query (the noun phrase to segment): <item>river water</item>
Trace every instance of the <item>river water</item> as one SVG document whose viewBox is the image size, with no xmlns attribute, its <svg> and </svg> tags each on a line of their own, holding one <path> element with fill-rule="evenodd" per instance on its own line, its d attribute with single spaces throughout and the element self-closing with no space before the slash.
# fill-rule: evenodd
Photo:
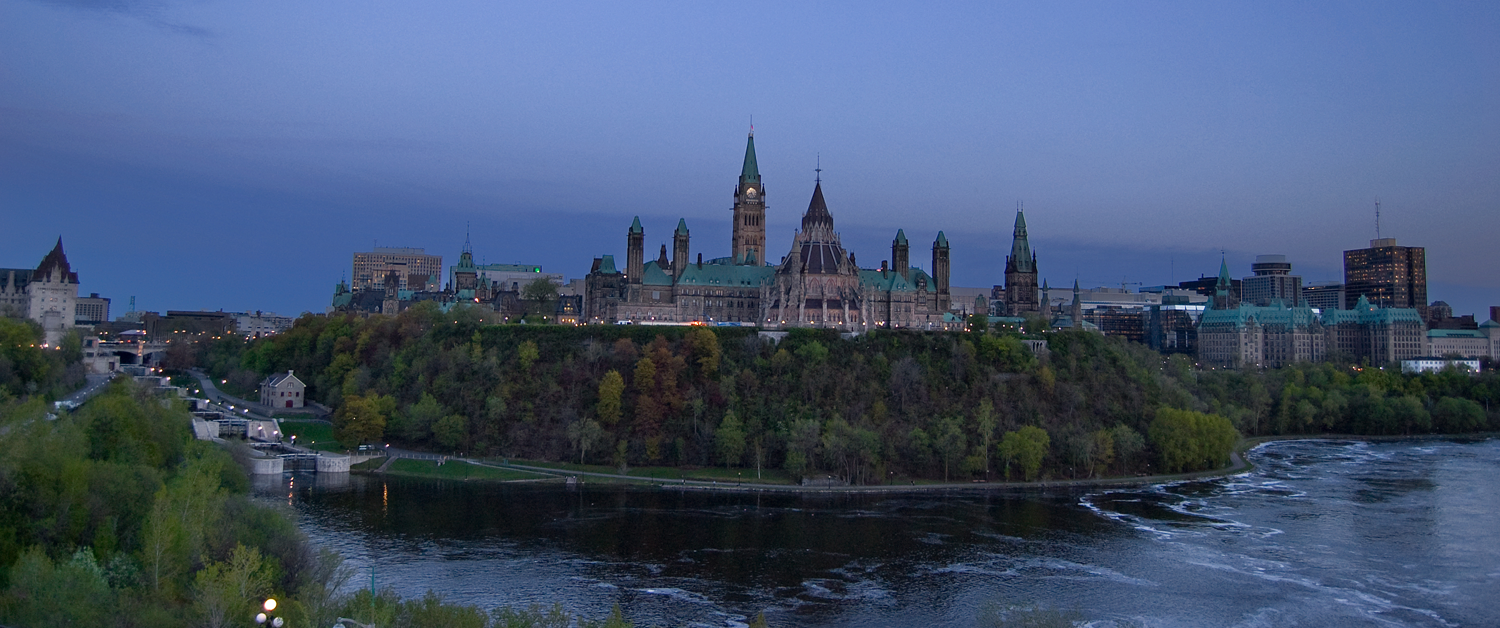
<svg viewBox="0 0 1500 628">
<path fill-rule="evenodd" d="M 1287 441 L 1266 444 L 1249 453 L 1256 470 L 1231 477 L 1134 488 L 810 495 L 711 493 L 647 488 L 461 483 L 355 475 L 341 482 L 304 475 L 259 487 L 263 497 L 288 502 L 316 545 L 335 549 L 360 570 L 353 586 L 368 586 L 371 566 L 378 585 L 412 597 L 433 589 L 453 601 L 489 607 L 560 603 L 570 611 L 601 615 L 617 602 L 638 626 L 739 626 L 762 610 L 773 626 L 972 626 L 987 606 L 1036 605 L 1080 613 L 1093 626 L 1500 626 L 1500 440 L 1391 442 Z"/>
</svg>

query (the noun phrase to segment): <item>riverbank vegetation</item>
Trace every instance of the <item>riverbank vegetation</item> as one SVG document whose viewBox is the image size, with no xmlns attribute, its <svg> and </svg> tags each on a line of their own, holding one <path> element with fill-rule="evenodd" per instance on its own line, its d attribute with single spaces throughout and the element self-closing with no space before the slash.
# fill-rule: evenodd
<svg viewBox="0 0 1500 628">
<path fill-rule="evenodd" d="M 1333 433 L 1368 434 L 1464 433 L 1496 428 L 1500 384 L 1492 372 L 1478 377 L 1449 373 L 1411 376 L 1373 367 L 1333 363 L 1305 364 L 1274 370 L 1200 370 L 1185 356 L 1162 356 L 1144 346 L 1088 333 L 1047 332 L 1048 353 L 1037 358 L 1013 329 L 961 333 L 875 332 L 850 339 L 820 330 L 793 330 L 777 343 L 742 328 L 615 326 L 576 327 L 485 324 L 478 310 L 460 307 L 446 314 L 420 303 L 397 316 L 305 316 L 285 333 L 253 342 L 229 339 L 204 347 L 196 359 L 219 378 L 252 382 L 270 372 L 293 370 L 308 384 L 308 396 L 336 408 L 335 427 L 346 442 L 391 442 L 434 451 L 628 467 L 735 468 L 761 476 L 773 467 L 797 478 L 832 476 L 857 485 L 909 480 L 1064 479 L 1197 470 L 1222 465 L 1238 436 Z"/>
<path fill-rule="evenodd" d="M 82 385 L 85 379 L 85 370 L 82 364 L 81 341 L 77 333 L 68 333 L 57 347 L 44 346 L 44 335 L 40 325 L 30 320 L 0 317 L 0 409 L 6 403 L 20 399 L 35 397 L 50 401 L 61 397 Z"/>
<path fill-rule="evenodd" d="M 432 594 L 416 599 L 401 599 L 391 591 L 343 593 L 352 573 L 335 553 L 314 551 L 286 513 L 249 497 L 249 480 L 229 450 L 220 445 L 192 439 L 186 409 L 124 379 L 76 411 L 51 418 L 43 399 L 7 400 L 0 413 L 0 529 L 0 624 L 36 628 L 83 626 L 117 627 L 250 626 L 262 599 L 279 599 L 278 612 L 293 626 L 330 626 L 340 615 L 383 626 L 611 626 L 630 626 L 618 612 L 600 619 L 571 616 L 560 609 L 483 609 L 451 604 Z M 562 616 L 563 624 L 545 623 Z"/>
</svg>

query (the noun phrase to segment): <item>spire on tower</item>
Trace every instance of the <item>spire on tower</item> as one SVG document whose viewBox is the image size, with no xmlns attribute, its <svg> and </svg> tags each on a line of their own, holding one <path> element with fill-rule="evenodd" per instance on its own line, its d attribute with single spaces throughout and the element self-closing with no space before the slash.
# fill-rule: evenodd
<svg viewBox="0 0 1500 628">
<path fill-rule="evenodd" d="M 742 169 L 741 180 L 741 184 L 752 183 L 759 183 L 760 177 L 754 144 L 753 123 L 747 141 L 747 146 Z"/>
</svg>

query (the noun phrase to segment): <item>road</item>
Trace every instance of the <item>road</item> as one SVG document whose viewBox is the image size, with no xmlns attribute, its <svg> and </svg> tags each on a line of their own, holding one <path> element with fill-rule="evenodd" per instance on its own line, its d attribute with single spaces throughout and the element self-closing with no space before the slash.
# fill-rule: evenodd
<svg viewBox="0 0 1500 628">
<path fill-rule="evenodd" d="M 197 370 L 192 370 L 188 372 L 197 379 L 203 392 L 204 397 L 219 406 L 218 411 L 239 415 L 246 418 L 258 420 L 271 420 L 269 414 L 260 409 L 260 405 L 229 395 L 218 390 L 211 378 L 201 371 Z"/>
<path fill-rule="evenodd" d="M 87 382 L 84 387 L 68 395 L 59 401 L 66 405 L 77 407 L 102 391 L 113 378 L 115 374 L 90 374 L 86 376 Z"/>
</svg>

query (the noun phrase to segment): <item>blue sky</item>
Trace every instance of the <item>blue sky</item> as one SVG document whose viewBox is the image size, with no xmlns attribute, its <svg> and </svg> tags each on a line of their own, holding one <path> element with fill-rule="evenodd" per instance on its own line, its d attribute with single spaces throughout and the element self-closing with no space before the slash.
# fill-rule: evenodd
<svg viewBox="0 0 1500 628">
<path fill-rule="evenodd" d="M 1382 234 L 1428 250 L 1429 297 L 1475 315 L 1500 302 L 1495 240 L 1500 220 L 1500 2 L 838 3 L 155 2 L 66 0 L 0 5 L 0 267 L 32 267 L 61 234 L 85 290 L 113 298 L 117 315 L 135 295 L 141 309 L 321 311 L 354 252 L 375 244 L 425 247 L 454 263 L 468 228 L 480 261 L 533 263 L 578 278 L 597 254 L 623 254 L 625 229 L 639 213 L 653 253 L 683 216 L 705 258 L 727 255 L 731 198 L 751 115 L 768 196 L 768 247 L 779 257 L 808 202 L 819 157 L 828 204 L 846 244 L 867 267 L 889 257 L 890 238 L 903 227 L 928 265 L 927 244 L 943 229 L 952 242 L 955 285 L 1001 284 L 1016 203 L 1023 200 L 1043 277 L 1056 284 L 1166 283 L 1216 273 L 1221 248 L 1238 277 L 1257 253 L 1285 253 L 1308 282 L 1341 279 L 1341 252 L 1374 238 L 1374 200 L 1382 200 Z"/>
</svg>

